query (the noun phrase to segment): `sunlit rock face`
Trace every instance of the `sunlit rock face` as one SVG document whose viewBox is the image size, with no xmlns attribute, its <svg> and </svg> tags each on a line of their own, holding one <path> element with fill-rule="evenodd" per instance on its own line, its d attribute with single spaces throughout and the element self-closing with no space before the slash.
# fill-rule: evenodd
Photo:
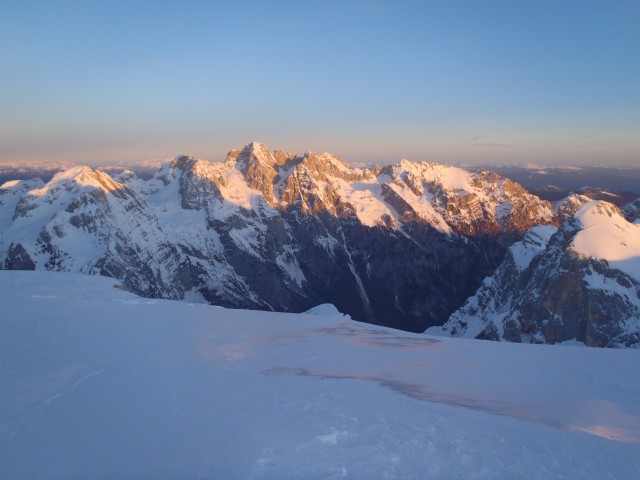
<svg viewBox="0 0 640 480">
<path fill-rule="evenodd" d="M 164 166 L 151 179 L 143 180 L 128 172 L 113 176 L 81 166 L 58 174 L 47 183 L 9 182 L 0 189 L 2 232 L 0 236 L 0 264 L 7 269 L 33 268 L 106 275 L 120 279 L 127 288 L 143 295 L 208 302 L 224 306 L 300 312 L 322 303 L 330 303 L 355 319 L 415 331 L 443 323 L 500 263 L 507 247 L 533 225 L 557 223 L 558 217 L 549 202 L 543 201 L 515 183 L 490 172 L 473 173 L 450 166 L 405 161 L 384 168 L 358 169 L 331 154 L 272 152 L 256 141 L 240 149 L 231 151 L 224 162 L 214 163 L 182 155 Z"/>
<path fill-rule="evenodd" d="M 522 241 L 511 246 L 504 260 L 493 276 L 486 279 L 476 294 L 451 316 L 444 326 L 429 329 L 429 333 L 445 335 L 517 342 L 550 343 L 576 340 L 589 346 L 606 347 L 640 347 L 640 226 L 629 223 L 615 206 L 603 201 L 591 201 L 583 204 L 557 231 L 552 227 L 537 227 L 528 232 Z"/>
</svg>

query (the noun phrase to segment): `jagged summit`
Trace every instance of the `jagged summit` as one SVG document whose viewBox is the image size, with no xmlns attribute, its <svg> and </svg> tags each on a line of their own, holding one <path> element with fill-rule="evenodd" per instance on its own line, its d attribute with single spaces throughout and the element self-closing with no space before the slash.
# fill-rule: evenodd
<svg viewBox="0 0 640 480">
<path fill-rule="evenodd" d="M 370 169 L 354 168 L 337 156 L 327 153 L 307 152 L 301 155 L 279 151 L 272 152 L 261 142 L 252 142 L 242 148 L 230 151 L 224 163 L 212 163 L 181 156 L 173 162 L 172 166 L 213 185 L 213 196 L 223 198 L 238 206 L 252 209 L 261 203 L 275 210 L 295 208 L 306 214 L 328 213 L 339 218 L 352 218 L 369 227 L 380 226 L 395 228 L 413 222 L 424 223 L 446 234 L 484 234 L 500 232 L 523 232 L 537 223 L 553 223 L 555 219 L 551 204 L 532 195 L 519 185 L 494 173 L 485 171 L 473 173 L 460 168 L 434 163 L 414 162 L 404 159 L 395 165 Z M 189 195 L 189 182 L 182 182 L 181 193 Z M 196 190 L 201 193 L 212 189 L 201 185 Z M 204 205 L 202 197 L 198 202 L 186 201 L 190 204 Z"/>
<path fill-rule="evenodd" d="M 250 143 L 240 150 L 234 150 L 238 153 L 236 157 L 236 162 L 244 164 L 246 168 L 252 165 L 257 164 L 263 167 L 272 167 L 278 163 L 276 159 L 269 149 L 263 144 L 255 141 Z"/>
<path fill-rule="evenodd" d="M 59 173 L 41 190 L 40 195 L 65 183 L 67 190 L 75 186 L 98 188 L 106 192 L 127 192 L 126 184 L 145 192 L 156 191 L 171 182 L 171 178 L 179 179 L 179 191 L 182 207 L 198 209 L 217 201 L 225 204 L 215 216 L 222 220 L 238 208 L 257 211 L 296 209 L 304 214 L 313 215 L 325 212 L 339 218 L 351 218 L 368 227 L 382 226 L 396 229 L 411 223 L 421 223 L 447 234 L 493 234 L 501 232 L 522 233 L 535 224 L 557 221 L 550 204 L 530 194 L 519 185 L 494 173 L 483 171 L 474 173 L 455 167 L 433 163 L 414 162 L 404 159 L 395 165 L 372 169 L 354 168 L 333 154 L 307 152 L 301 155 L 280 151 L 271 152 L 263 143 L 254 141 L 242 148 L 230 151 L 224 163 L 214 163 L 184 155 L 177 157 L 157 173 L 150 183 L 139 182 L 131 175 L 118 175 L 118 183 L 106 173 L 83 167 L 75 167 Z"/>
<path fill-rule="evenodd" d="M 554 208 L 556 217 L 562 222 L 571 218 L 580 207 L 586 203 L 593 201 L 591 197 L 585 195 L 573 193 L 568 196 L 568 197 L 555 203 Z"/>
<path fill-rule="evenodd" d="M 193 166 L 198 160 L 191 156 L 187 155 L 178 155 L 170 164 L 171 168 L 177 168 L 181 170 L 186 171 L 190 170 Z"/>
<path fill-rule="evenodd" d="M 237 162 L 243 166 L 239 167 L 245 169 L 249 166 L 257 163 L 264 167 L 282 167 L 289 161 L 297 156 L 295 153 L 287 152 L 278 150 L 271 152 L 265 144 L 257 141 L 253 141 L 241 148 L 231 150 L 226 156 L 225 163 L 235 164 Z"/>
</svg>

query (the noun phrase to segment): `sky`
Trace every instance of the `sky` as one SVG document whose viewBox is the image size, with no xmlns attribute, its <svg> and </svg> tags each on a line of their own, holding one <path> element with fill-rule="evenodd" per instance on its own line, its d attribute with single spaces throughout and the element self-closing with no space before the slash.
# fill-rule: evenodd
<svg viewBox="0 0 640 480">
<path fill-rule="evenodd" d="M 328 151 L 352 162 L 391 163 L 403 158 L 448 163 L 512 163 L 640 165 L 640 0 L 522 0 L 324 1 L 63 1 L 0 0 L 0 162 L 69 161 L 91 165 L 129 162 L 187 154 L 210 160 L 223 160 L 226 152 L 258 139 L 270 148 L 297 152 Z"/>
</svg>

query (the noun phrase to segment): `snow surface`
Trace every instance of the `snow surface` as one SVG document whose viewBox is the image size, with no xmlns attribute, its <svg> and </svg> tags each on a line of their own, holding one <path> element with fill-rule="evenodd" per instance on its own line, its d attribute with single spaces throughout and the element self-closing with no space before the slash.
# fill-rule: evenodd
<svg viewBox="0 0 640 480">
<path fill-rule="evenodd" d="M 372 227 L 378 225 L 383 224 L 383 218 L 388 217 L 397 219 L 398 215 L 393 208 L 386 204 L 382 196 L 380 184 L 373 181 L 359 182 L 350 182 L 340 179 L 335 179 L 332 184 L 336 189 L 341 198 L 354 206 L 356 216 L 363 225 Z"/>
<path fill-rule="evenodd" d="M 544 250 L 551 236 L 557 231 L 557 227 L 550 225 L 540 225 L 531 228 L 525 235 L 522 241 L 514 243 L 510 248 L 510 252 L 519 271 L 522 271 L 528 267 L 533 257 Z"/>
<path fill-rule="evenodd" d="M 640 464 L 640 352 L 633 350 L 590 349 L 432 338 L 336 318 L 225 309 L 204 305 L 141 298 L 113 287 L 114 279 L 61 273 L 0 271 L 0 477 L 9 479 L 128 478 L 134 479 L 206 478 L 426 478 L 459 479 L 637 478 Z"/>
<path fill-rule="evenodd" d="M 336 317 L 344 319 L 350 319 L 352 318 L 348 315 L 340 312 L 334 305 L 329 303 L 318 305 L 304 312 L 306 314 L 329 317 Z"/>
<path fill-rule="evenodd" d="M 621 215 L 619 210 L 613 205 L 603 201 L 593 201 L 585 204 L 576 212 L 575 217 L 582 229 L 575 237 L 572 243 L 571 248 L 578 253 L 585 256 L 607 261 L 612 267 L 620 270 L 640 281 L 640 225 L 636 225 L 629 222 Z"/>
<path fill-rule="evenodd" d="M 44 183 L 39 179 L 33 179 L 29 180 L 24 180 L 8 181 L 0 186 L 0 232 L 5 232 L 10 226 L 12 222 L 16 207 L 24 194 L 30 190 L 43 187 Z M 1 247 L 2 241 L 2 235 L 0 235 L 0 252 L 2 251 Z"/>
</svg>

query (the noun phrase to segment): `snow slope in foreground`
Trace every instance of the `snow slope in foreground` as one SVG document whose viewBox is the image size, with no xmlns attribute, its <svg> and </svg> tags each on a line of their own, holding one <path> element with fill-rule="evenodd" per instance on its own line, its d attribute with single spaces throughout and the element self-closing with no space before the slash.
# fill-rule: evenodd
<svg viewBox="0 0 640 480">
<path fill-rule="evenodd" d="M 110 478 L 162 479 L 171 478 L 531 478 L 635 478 L 640 468 L 640 351 L 511 344 L 439 338 L 401 332 L 333 317 L 231 310 L 202 305 L 140 298 L 113 287 L 113 279 L 59 273 L 0 271 L 0 477 L 13 479 Z"/>
</svg>

